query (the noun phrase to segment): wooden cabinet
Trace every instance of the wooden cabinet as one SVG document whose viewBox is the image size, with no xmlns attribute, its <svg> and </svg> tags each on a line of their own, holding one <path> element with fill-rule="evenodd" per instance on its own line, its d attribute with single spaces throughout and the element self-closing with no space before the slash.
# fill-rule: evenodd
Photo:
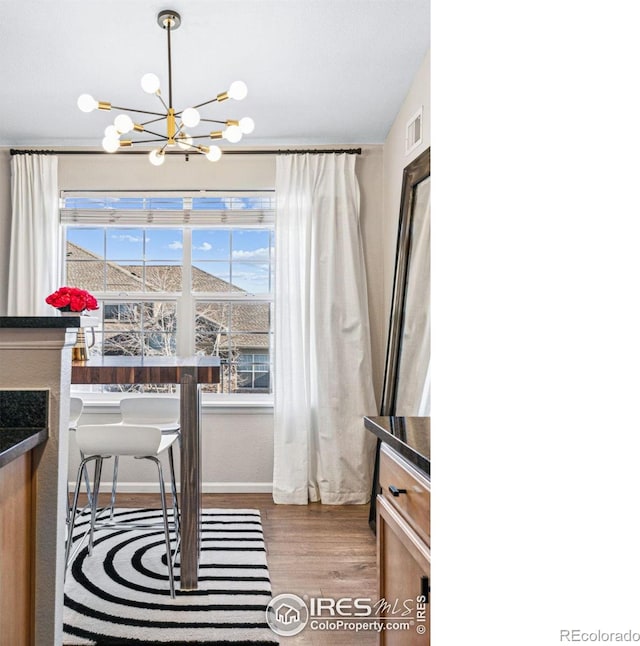
<svg viewBox="0 0 640 646">
<path fill-rule="evenodd" d="M 0 469 L 0 646 L 27 646 L 32 643 L 31 637 L 32 615 L 32 508 L 31 499 L 32 493 L 31 452 L 27 452 Z"/>
<path fill-rule="evenodd" d="M 430 482 L 423 474 L 388 446 L 381 447 L 379 478 L 382 492 L 377 498 L 377 531 L 378 595 L 380 600 L 384 600 L 386 610 L 379 613 L 387 618 L 386 623 L 406 621 L 408 616 L 415 622 L 406 630 L 389 630 L 380 632 L 380 644 L 386 646 L 400 645 L 405 646 L 430 645 L 430 519 Z"/>
</svg>

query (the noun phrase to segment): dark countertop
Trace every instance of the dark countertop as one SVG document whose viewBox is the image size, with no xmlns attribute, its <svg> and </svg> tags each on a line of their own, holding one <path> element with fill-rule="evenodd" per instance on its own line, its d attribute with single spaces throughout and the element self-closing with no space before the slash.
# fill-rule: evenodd
<svg viewBox="0 0 640 646">
<path fill-rule="evenodd" d="M 81 321 L 80 313 L 76 316 L 15 316 L 11 317 L 5 316 L 0 317 L 0 328 L 76 328 L 80 327 Z"/>
<path fill-rule="evenodd" d="M 0 468 L 48 439 L 47 419 L 48 413 L 48 398 L 49 394 L 47 390 L 0 390 Z"/>
<path fill-rule="evenodd" d="M 4 466 L 20 456 L 46 441 L 48 437 L 48 430 L 45 428 L 0 428 L 0 469 Z"/>
<path fill-rule="evenodd" d="M 365 427 L 376 435 L 381 441 L 386 443 L 426 474 L 430 479 L 430 417 L 364 417 Z"/>
</svg>

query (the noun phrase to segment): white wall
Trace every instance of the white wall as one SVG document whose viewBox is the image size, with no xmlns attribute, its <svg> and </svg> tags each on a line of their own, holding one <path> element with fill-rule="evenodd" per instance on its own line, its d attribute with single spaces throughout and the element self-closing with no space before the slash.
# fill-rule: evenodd
<svg viewBox="0 0 640 646">
<path fill-rule="evenodd" d="M 430 51 L 428 50 L 409 91 L 385 141 L 383 159 L 383 170 L 384 178 L 383 198 L 384 210 L 382 224 L 384 279 L 384 288 L 383 303 L 388 316 L 390 306 L 394 267 L 403 170 L 413 159 L 431 146 L 430 115 Z M 422 105 L 423 107 L 423 143 L 408 154 L 405 153 L 405 131 L 407 122 Z"/>
</svg>

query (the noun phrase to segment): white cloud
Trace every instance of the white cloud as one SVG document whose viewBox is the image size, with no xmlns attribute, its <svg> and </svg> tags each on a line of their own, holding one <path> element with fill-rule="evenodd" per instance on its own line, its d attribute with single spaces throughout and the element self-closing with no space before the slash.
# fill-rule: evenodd
<svg viewBox="0 0 640 646">
<path fill-rule="evenodd" d="M 269 258 L 270 248 L 259 248 L 251 251 L 245 250 L 238 250 L 232 252 L 232 256 L 233 260 L 243 261 L 256 260 L 265 260 Z"/>
<path fill-rule="evenodd" d="M 167 246 L 171 249 L 182 249 L 183 247 L 183 245 L 181 241 L 179 241 L 175 240 L 177 241 L 173 241 Z"/>
<path fill-rule="evenodd" d="M 197 250 L 202 251 L 209 251 L 213 248 L 211 244 L 207 242 L 203 242 L 200 246 L 193 247 Z"/>
<path fill-rule="evenodd" d="M 235 271 L 233 274 L 233 281 L 240 280 L 255 282 L 261 284 L 268 280 L 268 274 L 263 273 L 251 272 L 241 272 Z"/>
<path fill-rule="evenodd" d="M 112 235 L 111 238 L 127 242 L 135 243 L 143 241 L 141 237 L 128 234 L 122 234 L 118 235 Z"/>
</svg>

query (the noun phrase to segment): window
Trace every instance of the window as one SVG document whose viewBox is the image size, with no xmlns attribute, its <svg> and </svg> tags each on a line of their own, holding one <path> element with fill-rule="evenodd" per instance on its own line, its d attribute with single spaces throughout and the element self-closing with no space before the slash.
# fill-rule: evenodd
<svg viewBox="0 0 640 646">
<path fill-rule="evenodd" d="M 272 192 L 257 192 L 248 194 L 199 192 L 194 195 L 63 194 L 60 219 L 64 226 L 66 283 L 89 290 L 101 304 L 95 345 L 89 351 L 94 355 L 212 355 L 221 357 L 222 379 L 221 385 L 203 387 L 211 392 L 230 394 L 271 393 L 274 255 L 274 197 Z M 136 389 L 167 390 L 170 386 L 150 386 Z"/>
</svg>

